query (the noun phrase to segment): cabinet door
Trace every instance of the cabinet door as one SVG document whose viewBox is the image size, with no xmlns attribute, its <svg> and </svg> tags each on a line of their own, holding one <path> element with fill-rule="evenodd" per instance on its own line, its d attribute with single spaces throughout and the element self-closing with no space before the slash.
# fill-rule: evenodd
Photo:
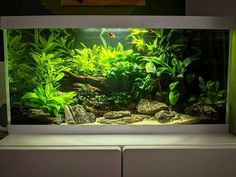
<svg viewBox="0 0 236 177">
<path fill-rule="evenodd" d="M 123 177 L 235 177 L 236 175 L 235 167 L 236 153 L 236 149 L 230 148 L 218 147 L 220 148 L 202 147 L 125 147 L 123 153 Z"/>
<path fill-rule="evenodd" d="M 92 147 L 74 148 L 24 148 L 0 149 L 0 176 L 3 177 L 121 177 L 121 155 L 120 148 L 116 147 L 98 147 L 90 148 Z"/>
</svg>

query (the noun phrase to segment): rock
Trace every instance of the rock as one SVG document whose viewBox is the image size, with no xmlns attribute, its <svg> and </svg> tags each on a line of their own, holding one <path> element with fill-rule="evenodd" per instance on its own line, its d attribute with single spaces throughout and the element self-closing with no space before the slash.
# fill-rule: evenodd
<svg viewBox="0 0 236 177">
<path fill-rule="evenodd" d="M 180 118 L 181 120 L 181 122 L 179 123 L 175 123 L 178 124 L 198 124 L 202 123 L 199 117 L 194 117 L 189 115 L 183 114 L 182 114 Z"/>
<path fill-rule="evenodd" d="M 74 124 L 72 123 L 83 124 L 88 123 L 92 123 L 96 121 L 96 118 L 94 114 L 86 111 L 83 107 L 84 106 L 82 106 L 78 104 L 79 105 L 70 106 L 66 106 L 65 109 L 65 116 L 66 122 L 70 123 Z"/>
<path fill-rule="evenodd" d="M 131 117 L 136 120 L 137 119 L 138 120 L 143 121 L 141 120 L 147 119 L 151 119 L 152 117 L 148 115 L 138 114 L 132 114 Z M 138 121 L 136 121 L 136 122 L 137 122 Z"/>
<path fill-rule="evenodd" d="M 162 123 L 164 123 L 176 120 L 181 119 L 181 114 L 178 113 L 174 111 L 162 110 L 158 112 L 157 112 L 153 118 L 154 118 L 158 121 Z"/>
<path fill-rule="evenodd" d="M 219 116 L 218 110 L 217 112 L 213 107 L 209 105 L 205 105 L 200 103 L 196 103 L 190 106 L 185 109 L 185 114 L 193 116 L 200 117 L 201 119 L 210 120 L 208 119 L 213 120 L 218 120 Z"/>
<path fill-rule="evenodd" d="M 136 108 L 138 113 L 143 114 L 151 115 L 151 116 L 158 112 L 162 110 L 168 110 L 168 106 L 164 103 L 156 101 L 151 101 L 143 99 L 141 99 L 137 105 Z"/>
<path fill-rule="evenodd" d="M 132 116 L 121 117 L 123 118 L 112 119 L 108 119 L 104 117 L 98 118 L 97 117 L 97 122 L 98 122 L 102 124 L 118 125 L 124 125 L 131 124 L 131 123 L 143 121 L 144 119 L 148 119 L 152 117 L 151 116 L 145 115 L 135 114 L 130 115 Z"/>
<path fill-rule="evenodd" d="M 20 124 L 61 124 L 61 119 L 56 117 L 54 117 L 49 113 L 42 111 L 44 110 L 38 109 L 24 109 L 20 111 L 15 115 L 19 115 L 17 116 L 21 117 L 21 121 L 14 120 Z"/>
<path fill-rule="evenodd" d="M 112 112 L 108 112 L 103 115 L 104 118 L 109 119 L 116 119 L 124 117 L 131 116 L 131 112 L 129 111 L 110 111 Z"/>
<path fill-rule="evenodd" d="M 65 118 L 65 122 L 68 124 L 76 124 L 76 123 L 74 119 L 74 117 L 71 111 L 69 106 L 65 106 L 64 108 Z"/>
</svg>

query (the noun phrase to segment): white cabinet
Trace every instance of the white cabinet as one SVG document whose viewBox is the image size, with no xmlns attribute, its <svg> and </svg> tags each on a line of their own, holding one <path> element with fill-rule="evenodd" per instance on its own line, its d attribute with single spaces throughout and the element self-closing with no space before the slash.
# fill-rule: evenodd
<svg viewBox="0 0 236 177">
<path fill-rule="evenodd" d="M 17 148 L 18 147 L 10 148 L 5 148 L 1 147 L 0 152 L 0 176 L 3 177 L 121 177 L 121 155 L 120 148 L 116 147 L 60 147 L 39 147 L 29 148 L 25 147 Z"/>
<path fill-rule="evenodd" d="M 142 135 L 86 135 L 42 135 L 30 134 L 26 135 L 16 134 L 12 134 L 0 141 L 0 177 L 236 177 L 235 163 L 236 155 L 236 137 L 229 134 L 183 134 Z"/>
<path fill-rule="evenodd" d="M 231 147 L 223 146 L 222 147 L 218 146 L 211 147 L 207 146 L 201 146 L 197 147 L 189 146 L 190 147 L 184 146 L 177 147 L 172 146 L 166 147 L 157 146 L 149 147 L 129 146 L 131 147 L 125 147 L 123 151 L 123 177 L 236 177 L 235 165 L 236 153 L 236 149 Z"/>
</svg>

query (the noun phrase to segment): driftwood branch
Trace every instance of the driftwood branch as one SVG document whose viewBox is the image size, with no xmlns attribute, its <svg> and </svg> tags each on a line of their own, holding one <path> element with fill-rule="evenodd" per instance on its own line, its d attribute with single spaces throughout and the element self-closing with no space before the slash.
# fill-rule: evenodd
<svg viewBox="0 0 236 177">
<path fill-rule="evenodd" d="M 81 75 L 76 74 L 68 71 L 64 71 L 64 75 L 65 74 L 62 80 L 61 81 L 61 85 L 60 90 L 64 92 L 71 91 L 77 91 L 81 89 L 81 84 L 83 84 L 87 85 L 90 89 L 90 90 L 97 91 L 101 91 L 107 87 L 106 78 L 102 77 L 87 76 Z"/>
</svg>

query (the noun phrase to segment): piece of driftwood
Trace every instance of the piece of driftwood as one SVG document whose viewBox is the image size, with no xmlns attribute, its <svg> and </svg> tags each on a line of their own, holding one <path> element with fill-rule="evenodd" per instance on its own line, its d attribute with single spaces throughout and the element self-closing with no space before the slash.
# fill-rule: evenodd
<svg viewBox="0 0 236 177">
<path fill-rule="evenodd" d="M 60 87 L 60 91 L 66 92 L 71 91 L 77 91 L 81 89 L 81 84 L 84 84 L 88 86 L 90 90 L 96 91 L 100 91 L 100 89 L 103 89 L 107 87 L 106 84 L 106 78 L 101 77 L 85 76 L 76 74 L 68 71 L 64 71 L 64 76 L 62 80 L 60 82 L 61 86 Z"/>
<path fill-rule="evenodd" d="M 144 6 L 145 4 L 145 0 L 61 0 L 61 5 L 65 5 L 78 6 Z"/>
</svg>

